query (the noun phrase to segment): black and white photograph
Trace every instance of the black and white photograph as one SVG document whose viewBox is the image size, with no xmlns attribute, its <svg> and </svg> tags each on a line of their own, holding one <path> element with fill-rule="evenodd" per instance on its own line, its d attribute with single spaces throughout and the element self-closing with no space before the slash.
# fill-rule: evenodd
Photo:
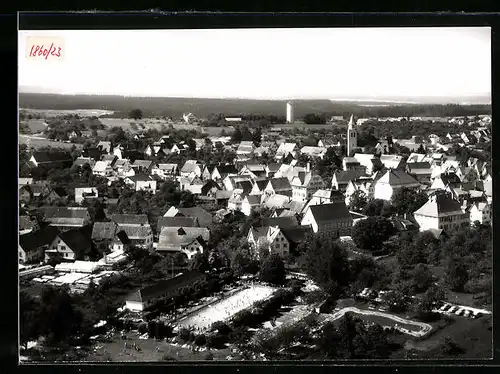
<svg viewBox="0 0 500 374">
<path fill-rule="evenodd" d="M 73 363 L 261 361 L 424 360 L 491 360 L 493 356 L 492 315 L 493 274 L 492 185 L 491 28 L 487 27 L 356 27 L 81 30 L 18 30 L 18 210 L 19 364 Z"/>
</svg>

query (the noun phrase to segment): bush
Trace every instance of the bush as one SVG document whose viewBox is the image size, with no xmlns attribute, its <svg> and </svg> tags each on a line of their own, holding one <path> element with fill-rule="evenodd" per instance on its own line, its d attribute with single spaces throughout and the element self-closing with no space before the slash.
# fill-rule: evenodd
<svg viewBox="0 0 500 374">
<path fill-rule="evenodd" d="M 232 330 L 227 324 L 221 321 L 217 321 L 212 324 L 212 328 L 213 330 L 217 330 L 220 334 L 225 335 L 229 334 Z"/>
<path fill-rule="evenodd" d="M 225 343 L 227 343 L 229 339 L 225 336 L 220 334 L 214 334 L 206 337 L 206 344 L 207 348 L 215 348 L 217 349 L 224 348 Z"/>
<path fill-rule="evenodd" d="M 138 331 L 140 334 L 144 334 L 148 332 L 148 324 L 146 323 L 141 323 L 140 325 L 139 323 Z"/>
<path fill-rule="evenodd" d="M 179 331 L 178 335 L 181 340 L 185 342 L 188 342 L 190 337 L 190 333 L 189 329 L 185 328 L 181 328 Z"/>
<path fill-rule="evenodd" d="M 207 361 L 211 361 L 214 360 L 214 356 L 213 353 L 209 352 L 207 352 L 204 357 L 203 359 Z"/>
<path fill-rule="evenodd" d="M 206 336 L 203 334 L 196 336 L 194 343 L 198 346 L 202 346 L 206 344 L 207 342 Z"/>
</svg>

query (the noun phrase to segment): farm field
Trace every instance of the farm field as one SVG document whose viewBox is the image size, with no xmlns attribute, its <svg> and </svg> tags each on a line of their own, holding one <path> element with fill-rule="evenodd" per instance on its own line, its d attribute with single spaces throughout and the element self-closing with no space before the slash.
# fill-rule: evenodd
<svg viewBox="0 0 500 374">
<path fill-rule="evenodd" d="M 109 115 L 115 112 L 110 110 L 94 109 L 43 109 L 37 108 L 39 109 L 25 108 L 19 108 L 19 111 L 24 111 L 28 113 L 37 113 L 45 117 L 54 117 L 62 115 L 76 114 L 83 117 L 89 117 L 94 116 L 99 117 L 105 115 Z"/>
<path fill-rule="evenodd" d="M 83 146 L 82 144 L 78 144 L 61 142 L 47 139 L 39 137 L 35 137 L 19 134 L 18 140 L 19 144 L 27 144 L 29 138 L 30 142 L 30 146 L 36 149 L 49 146 L 53 148 L 63 148 L 72 149 L 73 145 L 77 148 L 82 148 Z"/>
<path fill-rule="evenodd" d="M 30 119 L 32 120 L 28 120 L 22 121 L 22 122 L 27 124 L 30 128 L 31 134 L 35 134 L 43 132 L 46 128 L 45 120 L 41 119 Z"/>
<path fill-rule="evenodd" d="M 214 322 L 227 320 L 240 311 L 246 309 L 256 302 L 262 300 L 266 299 L 272 295 L 276 290 L 274 287 L 260 286 L 251 286 L 240 291 L 216 303 L 208 305 L 208 306 L 197 311 L 193 314 L 186 317 L 176 323 L 178 327 L 184 327 L 195 326 L 200 330 L 204 330 L 210 327 Z"/>
</svg>

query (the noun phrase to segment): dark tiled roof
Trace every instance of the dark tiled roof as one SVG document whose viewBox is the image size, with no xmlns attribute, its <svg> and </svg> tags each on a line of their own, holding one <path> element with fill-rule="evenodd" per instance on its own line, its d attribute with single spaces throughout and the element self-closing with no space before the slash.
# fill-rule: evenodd
<svg viewBox="0 0 500 374">
<path fill-rule="evenodd" d="M 19 236 L 19 244 L 24 251 L 32 251 L 46 245 L 50 245 L 61 231 L 58 228 L 50 226 L 43 229 L 35 231 L 25 234 Z"/>
<path fill-rule="evenodd" d="M 118 229 L 118 225 L 114 222 L 95 222 L 93 226 L 92 234 L 91 239 L 96 240 L 113 239 L 115 236 Z"/>
<path fill-rule="evenodd" d="M 262 179 L 260 180 L 256 180 L 255 182 L 259 190 L 259 191 L 263 191 L 269 182 L 269 179 Z"/>
<path fill-rule="evenodd" d="M 170 279 L 163 280 L 159 282 L 154 285 L 143 288 L 137 291 L 133 294 L 127 299 L 128 301 L 145 302 L 156 298 L 169 293 L 175 292 L 182 287 L 188 286 L 200 280 L 205 279 L 205 275 L 199 272 L 195 271 L 191 271 Z"/>
<path fill-rule="evenodd" d="M 318 205 L 313 205 L 309 207 L 315 219 L 318 224 L 330 221 L 343 220 L 352 220 L 352 217 L 345 203 L 339 203 L 324 204 Z"/>
<path fill-rule="evenodd" d="M 408 167 L 409 172 L 420 170 L 424 170 L 427 171 L 427 169 L 430 173 L 431 166 L 429 162 L 413 162 L 415 163 L 411 163 L 407 164 L 407 169 Z"/>
<path fill-rule="evenodd" d="M 82 258 L 84 253 L 90 249 L 91 243 L 84 229 L 76 228 L 78 229 L 73 229 L 63 232 L 59 234 L 59 238 L 75 253 L 77 258 Z"/>
<path fill-rule="evenodd" d="M 276 193 L 284 191 L 288 191 L 292 189 L 289 179 L 285 177 L 280 177 L 282 178 L 273 178 L 269 180 L 273 189 Z"/>
<path fill-rule="evenodd" d="M 222 177 L 229 174 L 237 174 L 237 170 L 235 166 L 230 164 L 228 165 L 223 165 L 217 166 L 217 169 L 219 173 Z"/>
<path fill-rule="evenodd" d="M 66 152 L 45 152 L 37 151 L 32 154 L 37 162 L 38 163 L 44 163 L 65 162 L 72 162 L 73 160 L 70 154 Z"/>
<path fill-rule="evenodd" d="M 147 215 L 143 214 L 138 215 L 130 214 L 115 214 L 111 215 L 110 219 L 115 222 L 119 225 L 148 225 L 149 227 L 149 223 Z"/>
<path fill-rule="evenodd" d="M 288 228 L 284 228 L 281 230 L 284 236 L 292 243 L 297 244 L 303 241 L 308 234 L 312 234 L 313 232 L 311 227 L 309 226 L 296 226 L 298 227 Z"/>
<path fill-rule="evenodd" d="M 264 218 L 262 220 L 262 225 L 265 226 L 277 226 L 281 229 L 286 228 L 290 228 L 297 227 L 298 223 L 297 219 L 293 216 L 284 216 L 286 217 Z"/>
<path fill-rule="evenodd" d="M 157 227 L 159 233 L 163 227 L 199 227 L 198 219 L 195 217 L 189 217 L 178 216 L 174 217 L 159 217 Z"/>
<path fill-rule="evenodd" d="M 356 179 L 360 177 L 365 175 L 365 173 L 361 170 L 351 170 L 347 171 L 338 171 L 334 173 L 335 176 L 338 183 L 347 183 L 351 180 Z"/>
<path fill-rule="evenodd" d="M 83 219 L 88 217 L 88 208 L 70 207 L 40 207 L 40 211 L 44 213 L 47 219 L 58 218 L 78 218 Z"/>
<path fill-rule="evenodd" d="M 253 184 L 249 181 L 245 180 L 238 182 L 235 183 L 235 189 L 242 189 L 244 194 L 245 194 L 249 193 L 252 189 L 253 188 Z"/>
<path fill-rule="evenodd" d="M 127 245 L 131 243 L 131 242 L 126 233 L 124 230 L 122 230 L 118 232 L 114 238 L 115 243 L 116 242 L 120 242 L 123 244 Z"/>
<path fill-rule="evenodd" d="M 177 209 L 182 216 L 191 217 L 196 217 L 201 227 L 209 227 L 213 222 L 213 217 L 211 213 L 199 206 L 193 207 L 178 207 Z"/>
</svg>

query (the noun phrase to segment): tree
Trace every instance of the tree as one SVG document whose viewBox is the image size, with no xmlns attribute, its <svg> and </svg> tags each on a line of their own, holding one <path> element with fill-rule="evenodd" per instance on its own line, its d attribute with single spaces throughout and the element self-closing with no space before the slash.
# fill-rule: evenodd
<svg viewBox="0 0 500 374">
<path fill-rule="evenodd" d="M 40 316 L 39 309 L 40 305 L 32 296 L 25 292 L 21 290 L 20 295 L 19 305 L 20 315 L 20 341 L 22 345 L 26 348 L 29 341 L 37 338 L 39 334 L 39 330 Z"/>
<path fill-rule="evenodd" d="M 272 254 L 266 259 L 262 265 L 259 275 L 260 281 L 266 282 L 277 285 L 284 285 L 286 276 L 285 266 L 284 262 L 280 255 L 276 254 Z"/>
<path fill-rule="evenodd" d="M 366 195 L 363 191 L 359 190 L 357 190 L 352 194 L 350 199 L 349 206 L 350 210 L 357 212 L 362 212 L 365 208 L 368 203 L 368 200 Z"/>
<path fill-rule="evenodd" d="M 197 253 L 193 259 L 191 263 L 191 270 L 196 270 L 202 272 L 208 271 L 210 267 L 208 255 L 205 251 L 205 253 Z"/>
<path fill-rule="evenodd" d="M 381 199 L 371 199 L 366 205 L 363 210 L 363 214 L 367 215 L 368 216 L 383 216 L 385 212 L 387 204 L 388 204 L 385 200 Z"/>
<path fill-rule="evenodd" d="M 428 266 L 424 264 L 420 263 L 413 269 L 412 274 L 412 279 L 413 283 L 412 284 L 414 291 L 418 293 L 426 291 L 433 283 L 433 276 Z"/>
<path fill-rule="evenodd" d="M 445 275 L 445 280 L 451 290 L 460 292 L 463 291 L 464 287 L 468 280 L 468 275 L 467 266 L 458 259 L 449 259 L 447 263 Z"/>
<path fill-rule="evenodd" d="M 261 144 L 262 136 L 262 131 L 260 127 L 259 127 L 255 129 L 252 135 L 252 140 L 256 145 L 260 145 Z"/>
<path fill-rule="evenodd" d="M 328 293 L 334 297 L 340 295 L 347 284 L 349 279 L 349 272 L 348 255 L 346 250 L 342 243 L 338 241 L 328 233 L 318 233 L 320 234 L 308 236 L 299 247 L 299 252 L 304 253 L 304 269 L 309 276 Z"/>
<path fill-rule="evenodd" d="M 417 191 L 417 190 L 405 187 L 396 190 L 393 195 L 391 201 L 393 207 L 396 213 L 399 214 L 412 213 L 419 209 L 428 199 L 428 197 L 425 191 Z"/>
<path fill-rule="evenodd" d="M 143 115 L 143 113 L 141 109 L 134 109 L 130 111 L 128 116 L 133 119 L 138 120 L 142 119 Z"/>
<path fill-rule="evenodd" d="M 352 229 L 352 239 L 359 248 L 375 251 L 381 249 L 384 242 L 397 232 L 397 231 L 392 223 L 389 219 L 382 217 L 368 217 L 368 218 L 357 222 Z"/>
</svg>

